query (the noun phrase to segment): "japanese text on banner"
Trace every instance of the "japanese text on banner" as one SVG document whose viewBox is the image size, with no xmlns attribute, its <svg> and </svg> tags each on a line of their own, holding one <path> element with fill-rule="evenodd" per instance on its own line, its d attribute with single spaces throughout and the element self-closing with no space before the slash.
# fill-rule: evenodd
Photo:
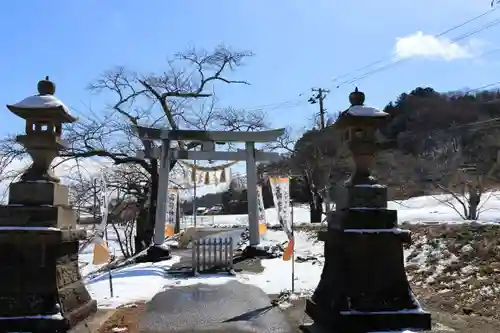
<svg viewBox="0 0 500 333">
<path fill-rule="evenodd" d="M 262 224 L 265 224 L 266 222 L 265 211 L 262 192 L 262 187 L 259 185 L 257 185 L 257 195 L 258 215 L 258 222 Z"/>
<path fill-rule="evenodd" d="M 167 200 L 167 224 L 174 225 L 175 225 L 176 219 L 178 200 L 178 194 L 179 194 L 177 189 L 168 189 L 167 194 L 168 199 Z"/>
<path fill-rule="evenodd" d="M 292 239 L 293 235 L 291 216 L 290 198 L 289 181 L 289 177 L 283 177 L 279 178 L 271 177 L 270 182 L 273 194 L 273 198 L 275 205 L 277 209 L 278 217 L 280 223 L 283 228 L 289 239 Z"/>
<path fill-rule="evenodd" d="M 99 179 L 95 178 L 94 185 L 97 186 L 97 182 L 99 182 L 99 186 L 101 191 L 100 196 L 100 203 L 101 223 L 98 225 L 96 233 L 97 238 L 96 241 L 100 243 L 104 242 L 105 235 L 105 231 L 107 226 L 107 222 L 109 206 L 109 195 L 105 178 L 104 173 L 101 174 Z"/>
</svg>

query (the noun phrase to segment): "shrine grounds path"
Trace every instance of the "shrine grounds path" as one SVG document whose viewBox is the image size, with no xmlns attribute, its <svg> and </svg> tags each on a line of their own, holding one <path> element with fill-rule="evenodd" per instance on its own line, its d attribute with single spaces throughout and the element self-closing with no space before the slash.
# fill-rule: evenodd
<svg viewBox="0 0 500 333">
<path fill-rule="evenodd" d="M 423 333 L 496 333 L 500 332 L 500 321 L 486 317 L 452 314 L 435 309 L 433 304 L 424 304 L 427 310 L 431 310 L 433 323 L 434 327 L 432 331 Z M 179 332 L 184 332 L 171 328 L 147 330 L 139 330 L 139 322 L 146 312 L 147 306 L 139 303 L 136 307 L 120 309 L 99 329 L 98 333 L 116 333 L 116 327 L 127 327 L 129 333 L 164 332 L 164 333 Z M 286 332 L 297 333 L 302 331 L 298 327 L 305 322 L 307 323 L 310 319 L 304 314 L 305 299 L 299 299 L 290 302 L 294 305 L 285 309 L 275 308 L 272 313 L 268 313 L 267 316 L 271 315 L 277 317 L 286 330 L 281 332 Z M 238 333 L 234 326 L 230 324 L 229 327 L 217 327 L 221 330 L 214 331 L 209 329 L 217 329 L 213 326 L 204 329 L 188 332 L 207 332 Z M 150 318 L 159 325 L 164 321 L 161 317 Z M 270 299 L 274 299 L 278 295 L 268 295 Z M 252 328 L 247 328 L 246 332 L 252 332 Z M 86 329 L 80 333 L 89 333 Z M 282 322 L 283 318 L 286 323 Z M 261 324 L 263 319 L 260 319 Z"/>
<path fill-rule="evenodd" d="M 276 299 L 278 295 L 266 295 L 259 289 L 253 286 L 240 284 L 236 282 L 221 286 L 199 285 L 173 289 L 159 294 L 147 304 L 139 304 L 133 308 L 129 307 L 119 310 L 99 329 L 98 333 L 116 333 L 115 327 L 128 327 L 128 333 L 218 332 L 223 333 L 254 332 L 263 333 L 272 332 L 287 333 L 296 333 L 301 332 L 298 326 L 311 321 L 304 313 L 305 299 L 300 299 L 289 301 L 293 305 L 286 308 L 270 307 L 270 300 Z M 500 333 L 500 321 L 492 318 L 482 316 L 459 314 L 453 314 L 440 309 L 440 304 L 432 301 L 427 302 L 425 296 L 417 294 L 425 309 L 432 313 L 433 331 L 423 333 Z"/>
</svg>

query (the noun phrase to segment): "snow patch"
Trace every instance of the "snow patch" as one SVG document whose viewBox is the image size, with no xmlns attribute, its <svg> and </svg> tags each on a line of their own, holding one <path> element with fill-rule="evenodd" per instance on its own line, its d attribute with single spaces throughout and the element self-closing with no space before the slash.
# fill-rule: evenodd
<svg viewBox="0 0 500 333">
<path fill-rule="evenodd" d="M 53 95 L 34 95 L 28 97 L 17 103 L 13 105 L 14 107 L 27 109 L 34 108 L 54 108 L 63 107 L 66 111 L 70 110 L 64 105 L 65 104 Z"/>
<path fill-rule="evenodd" d="M 351 106 L 347 111 L 348 114 L 353 116 L 374 117 L 383 117 L 388 116 L 388 114 L 376 108 L 362 105 L 354 105 L 356 106 Z"/>
</svg>

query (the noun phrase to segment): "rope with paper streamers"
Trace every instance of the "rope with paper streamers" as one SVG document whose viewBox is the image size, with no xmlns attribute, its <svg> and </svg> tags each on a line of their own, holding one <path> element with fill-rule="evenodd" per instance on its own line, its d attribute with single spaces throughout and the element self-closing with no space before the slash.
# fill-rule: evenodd
<svg viewBox="0 0 500 333">
<path fill-rule="evenodd" d="M 191 170 L 191 183 L 200 183 L 202 180 L 205 185 L 209 185 L 211 182 L 211 178 L 215 178 L 215 183 L 226 183 L 230 177 L 226 177 L 226 169 L 237 163 L 239 161 L 234 161 L 226 163 L 221 165 L 213 166 L 202 166 L 183 161 L 179 161 L 180 164 L 187 168 Z M 222 171 L 219 178 L 217 176 L 217 172 Z M 213 173 L 214 177 L 210 177 Z"/>
</svg>

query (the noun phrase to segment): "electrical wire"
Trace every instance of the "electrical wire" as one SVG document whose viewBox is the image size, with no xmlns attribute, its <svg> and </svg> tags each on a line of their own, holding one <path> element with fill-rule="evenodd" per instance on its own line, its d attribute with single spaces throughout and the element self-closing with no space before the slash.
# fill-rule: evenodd
<svg viewBox="0 0 500 333">
<path fill-rule="evenodd" d="M 248 108 L 242 108 L 246 111 L 252 112 L 268 110 L 273 110 L 284 109 L 293 107 L 298 106 L 298 105 L 307 103 L 307 101 L 301 98 L 308 91 L 304 91 L 304 92 L 299 93 L 297 98 L 293 99 L 286 100 L 282 102 L 261 105 Z"/>
<path fill-rule="evenodd" d="M 287 100 L 280 102 L 261 105 L 243 109 L 250 112 L 267 111 L 272 111 L 296 107 L 303 104 L 307 104 L 307 101 L 301 98 L 307 91 L 299 93 L 297 98 Z M 358 76 L 343 81 L 337 84 L 336 89 L 346 84 L 351 84 L 378 73 L 392 68 L 405 61 L 410 60 L 407 58 L 403 58 L 378 68 L 373 69 Z M 460 28 L 468 24 L 478 20 L 490 14 L 500 8 L 500 7 L 495 7 L 491 9 L 463 22 L 449 28 L 436 35 L 436 37 L 440 37 Z M 381 63 L 392 60 L 394 57 L 386 57 L 370 63 L 352 71 L 345 73 L 334 78 L 332 82 L 335 82 L 342 78 L 350 76 L 353 74 Z M 480 28 L 469 32 L 457 38 L 452 40 L 453 43 L 469 37 L 480 32 L 490 28 L 500 23 L 500 19 L 498 19 L 488 23 Z M 480 57 L 500 50 L 500 48 L 479 55 Z M 93 113 L 94 118 L 99 119 L 95 113 Z M 83 116 L 83 113 L 79 112 L 79 115 Z M 76 108 L 71 108 L 75 111 L 76 111 Z M 395 54 L 398 56 L 399 52 Z"/>
<path fill-rule="evenodd" d="M 302 93 L 298 94 L 299 98 L 284 101 L 270 104 L 266 104 L 249 108 L 244 109 L 251 112 L 264 111 L 270 111 L 295 107 L 308 102 L 300 98 L 305 92 Z M 336 89 L 345 84 L 351 84 L 378 73 L 396 66 L 401 63 L 410 59 L 404 58 L 378 68 L 373 69 L 356 77 L 345 80 L 336 85 Z M 436 35 L 436 37 L 441 37 L 464 26 L 489 15 L 499 9 L 500 7 L 495 7 L 474 17 L 449 28 Z M 334 78 L 332 82 L 335 82 L 342 78 L 350 76 L 353 74 L 369 68 L 376 65 L 392 60 L 395 56 L 391 56 L 377 60 L 352 71 L 345 73 Z M 456 42 L 462 40 L 480 32 L 490 28 L 500 23 L 500 18 L 487 23 L 478 29 L 470 31 L 452 40 L 452 42 Z M 479 55 L 477 56 L 483 56 L 495 52 L 500 51 L 500 48 L 498 48 Z M 400 55 L 398 52 L 396 56 Z"/>
<path fill-rule="evenodd" d="M 500 7 L 496 7 L 481 14 L 461 23 L 454 26 L 436 35 L 436 37 L 440 37 L 464 26 L 475 21 L 484 17 L 490 14 Z M 333 81 L 334 82 L 341 78 L 349 76 L 352 74 L 368 68 L 383 62 L 389 61 L 393 59 L 392 55 L 391 57 L 385 57 L 370 63 L 352 71 L 348 72 L 334 78 Z"/>
<path fill-rule="evenodd" d="M 386 65 L 367 72 L 359 76 L 343 81 L 336 85 L 336 89 L 346 84 L 351 84 L 373 75 L 392 68 L 406 61 L 410 60 L 410 58 L 403 58 L 391 63 Z M 496 25 L 500 24 L 500 19 L 497 19 L 486 24 L 480 28 L 469 32 L 457 38 L 451 40 L 451 42 L 457 42 L 490 28 Z"/>
</svg>

